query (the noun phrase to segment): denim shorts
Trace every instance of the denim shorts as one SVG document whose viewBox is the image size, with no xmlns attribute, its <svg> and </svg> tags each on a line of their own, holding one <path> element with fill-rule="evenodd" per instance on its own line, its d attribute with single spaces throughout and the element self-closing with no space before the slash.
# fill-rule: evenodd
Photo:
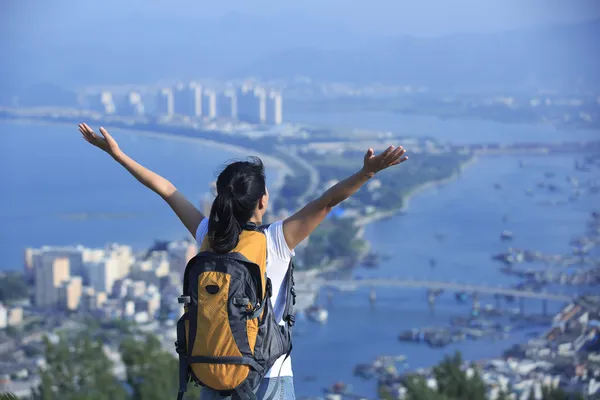
<svg viewBox="0 0 600 400">
<path fill-rule="evenodd" d="M 277 378 L 264 378 L 255 392 L 258 400 L 264 399 L 271 396 L 278 380 L 280 381 L 277 389 L 277 393 L 273 396 L 273 400 L 295 400 L 295 396 L 293 378 L 292 376 L 284 376 Z M 202 388 L 201 393 L 200 400 L 231 400 L 231 396 L 224 397 L 220 395 L 219 391 L 217 391 L 207 388 Z"/>
</svg>

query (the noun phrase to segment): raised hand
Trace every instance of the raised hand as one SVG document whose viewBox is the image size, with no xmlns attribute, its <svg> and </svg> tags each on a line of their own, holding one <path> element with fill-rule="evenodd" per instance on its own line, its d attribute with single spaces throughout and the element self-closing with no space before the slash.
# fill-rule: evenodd
<svg viewBox="0 0 600 400">
<path fill-rule="evenodd" d="M 374 174 L 391 166 L 397 165 L 407 160 L 409 158 L 403 154 L 407 151 L 401 146 L 396 147 L 394 146 L 390 146 L 383 152 L 377 155 L 374 155 L 374 150 L 370 147 L 364 157 L 363 171 L 370 174 Z"/>
<path fill-rule="evenodd" d="M 79 129 L 82 134 L 84 139 L 89 143 L 101 149 L 109 154 L 113 156 L 119 151 L 119 147 L 116 141 L 112 137 L 104 128 L 100 127 L 100 132 L 102 136 L 97 135 L 87 124 L 83 123 L 78 125 Z"/>
</svg>

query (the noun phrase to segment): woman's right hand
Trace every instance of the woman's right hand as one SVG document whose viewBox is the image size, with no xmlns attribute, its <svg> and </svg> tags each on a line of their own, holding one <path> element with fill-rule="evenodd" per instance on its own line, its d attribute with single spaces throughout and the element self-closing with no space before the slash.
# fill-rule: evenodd
<svg viewBox="0 0 600 400">
<path fill-rule="evenodd" d="M 112 156 L 114 156 L 120 151 L 117 143 L 114 139 L 104 128 L 100 128 L 101 137 L 94 132 L 87 124 L 83 123 L 78 125 L 79 129 L 82 134 L 84 139 L 89 143 L 101 149 L 106 152 Z"/>
<path fill-rule="evenodd" d="M 370 147 L 364 157 L 364 162 L 363 171 L 372 176 L 378 172 L 391 166 L 397 165 L 407 160 L 409 158 L 403 154 L 407 151 L 401 146 L 396 147 L 394 146 L 389 146 L 385 151 L 377 155 L 374 155 L 374 150 Z"/>
</svg>

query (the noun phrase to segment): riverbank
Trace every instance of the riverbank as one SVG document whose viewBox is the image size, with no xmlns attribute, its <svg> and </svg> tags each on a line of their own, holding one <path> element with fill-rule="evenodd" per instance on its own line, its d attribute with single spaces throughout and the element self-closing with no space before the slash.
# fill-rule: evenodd
<svg viewBox="0 0 600 400">
<path fill-rule="evenodd" d="M 461 165 L 460 164 L 459 171 L 455 172 L 446 178 L 426 182 L 417 186 L 404 197 L 403 206 L 399 208 L 385 211 L 379 211 L 367 216 L 360 218 L 356 220 L 356 225 L 360 227 L 361 231 L 364 230 L 365 226 L 372 223 L 407 211 L 410 205 L 410 201 L 419 194 L 427 190 L 450 182 L 458 178 L 458 177 L 464 170 L 478 161 L 478 156 L 474 155 Z"/>
</svg>

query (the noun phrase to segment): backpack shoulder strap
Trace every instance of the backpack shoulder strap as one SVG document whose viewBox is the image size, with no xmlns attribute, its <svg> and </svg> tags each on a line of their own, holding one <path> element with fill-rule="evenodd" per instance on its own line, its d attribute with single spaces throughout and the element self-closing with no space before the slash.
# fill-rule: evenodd
<svg viewBox="0 0 600 400">
<path fill-rule="evenodd" d="M 264 233 L 268 227 L 272 224 L 264 224 L 257 228 L 257 230 Z"/>
<path fill-rule="evenodd" d="M 291 259 L 285 276 L 287 291 L 286 302 L 284 310 L 283 319 L 287 322 L 290 327 L 294 325 L 295 321 L 295 317 L 293 313 L 293 307 L 296 303 L 296 294 L 294 286 L 295 282 L 294 281 L 293 272 L 294 268 L 293 259 Z"/>
</svg>

